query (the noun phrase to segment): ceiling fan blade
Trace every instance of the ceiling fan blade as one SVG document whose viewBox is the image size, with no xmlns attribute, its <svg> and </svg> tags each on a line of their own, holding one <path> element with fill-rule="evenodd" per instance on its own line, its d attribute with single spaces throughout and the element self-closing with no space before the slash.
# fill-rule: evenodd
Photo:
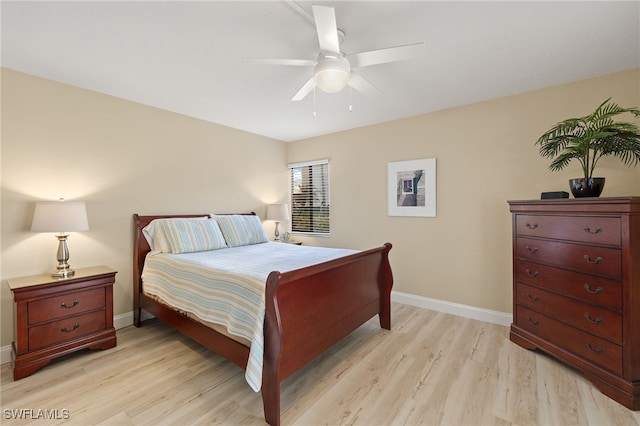
<svg viewBox="0 0 640 426">
<path fill-rule="evenodd" d="M 338 34 L 334 8 L 314 5 L 312 7 L 318 36 L 319 44 L 321 51 L 339 54 L 340 52 Z"/>
<path fill-rule="evenodd" d="M 252 62 L 257 63 L 273 65 L 301 66 L 314 66 L 316 60 L 292 59 L 279 59 L 257 58 L 242 58 L 243 60 Z"/>
<path fill-rule="evenodd" d="M 424 42 L 419 43 L 382 49 L 358 53 L 346 56 L 350 62 L 352 68 L 356 68 L 385 63 L 399 61 L 416 58 L 422 56 L 425 51 L 425 46 Z"/>
<path fill-rule="evenodd" d="M 381 95 L 380 89 L 378 89 L 363 77 L 358 74 L 352 72 L 349 84 L 352 88 L 366 95 L 370 96 L 374 96 Z"/>
<path fill-rule="evenodd" d="M 313 78 L 313 77 L 308 80 L 300 90 L 292 97 L 291 101 L 298 101 L 302 100 L 313 90 L 315 86 L 315 82 Z"/>
</svg>

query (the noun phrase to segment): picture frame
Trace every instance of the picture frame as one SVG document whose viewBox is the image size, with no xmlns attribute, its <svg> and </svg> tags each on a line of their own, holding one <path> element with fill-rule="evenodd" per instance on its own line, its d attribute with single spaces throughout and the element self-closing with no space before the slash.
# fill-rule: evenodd
<svg viewBox="0 0 640 426">
<path fill-rule="evenodd" d="M 436 158 L 426 158 L 423 159 L 393 162 L 388 163 L 388 216 L 436 217 Z"/>
</svg>

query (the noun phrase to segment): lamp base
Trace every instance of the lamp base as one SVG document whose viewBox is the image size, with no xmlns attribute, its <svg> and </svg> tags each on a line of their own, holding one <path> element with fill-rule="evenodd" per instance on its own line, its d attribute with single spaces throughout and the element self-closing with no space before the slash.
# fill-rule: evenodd
<svg viewBox="0 0 640 426">
<path fill-rule="evenodd" d="M 279 226 L 279 222 L 277 220 L 275 223 L 275 240 L 273 241 L 279 242 L 280 240 Z"/>
<path fill-rule="evenodd" d="M 58 266 L 56 271 L 51 273 L 51 276 L 57 278 L 68 278 L 74 276 L 75 272 L 74 270 L 68 267 L 68 264 L 66 267 Z"/>
<path fill-rule="evenodd" d="M 58 246 L 57 257 L 58 264 L 55 272 L 51 274 L 52 277 L 61 278 L 65 278 L 72 277 L 75 272 L 70 267 L 68 262 L 69 258 L 69 253 L 66 242 L 68 234 L 61 233 L 56 235 L 59 242 Z"/>
</svg>

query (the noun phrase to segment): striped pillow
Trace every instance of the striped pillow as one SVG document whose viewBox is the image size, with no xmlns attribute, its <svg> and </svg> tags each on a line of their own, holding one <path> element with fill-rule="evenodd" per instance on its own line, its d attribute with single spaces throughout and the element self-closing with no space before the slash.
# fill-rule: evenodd
<svg viewBox="0 0 640 426">
<path fill-rule="evenodd" d="M 223 236 L 217 223 L 212 220 L 206 220 L 182 218 L 161 219 L 162 228 L 173 253 L 187 253 L 214 250 L 227 247 Z"/>
<path fill-rule="evenodd" d="M 158 251 L 167 253 L 171 253 L 172 249 L 167 237 L 163 226 L 163 222 L 169 219 L 155 219 L 142 229 L 143 234 L 149 245 L 149 246 L 152 251 Z M 194 220 L 208 220 L 209 216 L 202 216 L 204 217 L 192 218 Z"/>
<path fill-rule="evenodd" d="M 228 246 L 231 247 L 255 244 L 269 242 L 261 223 L 260 218 L 256 215 L 211 215 L 217 222 Z"/>
</svg>

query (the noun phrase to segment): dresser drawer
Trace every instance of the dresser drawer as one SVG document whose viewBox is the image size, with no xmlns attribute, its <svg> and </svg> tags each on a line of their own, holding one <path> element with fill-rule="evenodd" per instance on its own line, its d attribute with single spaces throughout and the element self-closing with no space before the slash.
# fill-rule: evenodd
<svg viewBox="0 0 640 426">
<path fill-rule="evenodd" d="M 516 306 L 516 322 L 518 326 L 553 344 L 618 375 L 622 375 L 622 347 L 560 322 L 522 306 Z"/>
<path fill-rule="evenodd" d="M 617 279 L 621 279 L 621 251 L 617 249 L 546 240 L 518 237 L 516 241 L 516 257 L 523 260 L 527 260 L 570 269 L 584 273 L 602 275 Z"/>
<path fill-rule="evenodd" d="M 570 325 L 618 344 L 622 343 L 622 316 L 609 310 L 549 292 L 526 284 L 518 283 L 516 289 L 516 299 L 517 303 Z"/>
<path fill-rule="evenodd" d="M 53 322 L 29 328 L 29 351 L 33 351 L 43 347 L 73 339 L 80 336 L 94 332 L 106 329 L 105 311 L 103 310 L 81 315 L 63 319 Z"/>
<path fill-rule="evenodd" d="M 621 227 L 620 218 L 612 217 L 584 216 L 564 216 L 542 215 L 516 215 L 516 235 L 532 236 L 582 242 L 621 246 Z"/>
<path fill-rule="evenodd" d="M 598 277 L 523 260 L 516 259 L 516 281 L 527 283 L 559 294 L 563 294 L 597 305 L 621 312 L 622 308 L 622 289 L 621 282 Z"/>
<path fill-rule="evenodd" d="M 94 289 L 75 292 L 35 301 L 28 303 L 27 312 L 29 324 L 37 324 L 42 322 L 49 321 L 98 309 L 104 308 L 106 301 L 105 288 L 101 287 Z"/>
</svg>

